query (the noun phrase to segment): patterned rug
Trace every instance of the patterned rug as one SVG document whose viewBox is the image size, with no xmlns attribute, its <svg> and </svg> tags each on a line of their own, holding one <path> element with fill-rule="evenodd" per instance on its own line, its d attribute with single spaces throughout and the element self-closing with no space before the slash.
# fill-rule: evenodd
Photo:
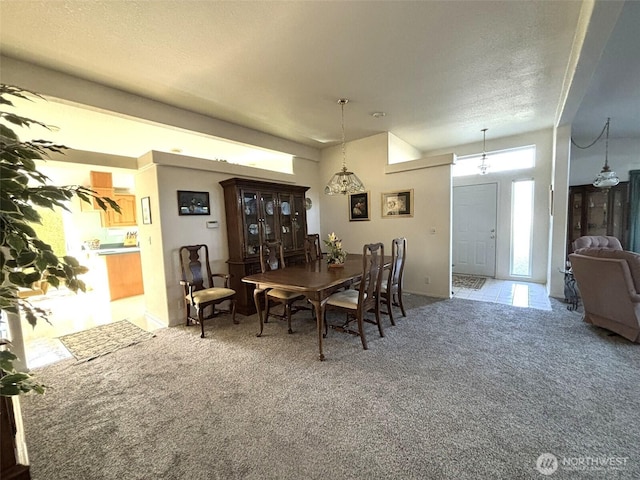
<svg viewBox="0 0 640 480">
<path fill-rule="evenodd" d="M 452 279 L 453 286 L 455 287 L 479 290 L 482 288 L 486 281 L 486 277 L 481 277 L 472 275 L 458 274 L 453 274 Z"/>
<path fill-rule="evenodd" d="M 145 340 L 154 337 L 155 335 L 138 327 L 127 320 L 122 320 L 117 322 L 99 326 L 83 331 L 60 337 L 58 338 L 63 344 L 79 362 L 84 362 Z"/>
</svg>

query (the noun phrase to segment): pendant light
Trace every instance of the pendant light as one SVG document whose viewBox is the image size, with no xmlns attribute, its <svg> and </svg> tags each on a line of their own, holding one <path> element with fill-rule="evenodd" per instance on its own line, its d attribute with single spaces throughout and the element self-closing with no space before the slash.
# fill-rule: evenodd
<svg viewBox="0 0 640 480">
<path fill-rule="evenodd" d="M 606 132 L 605 147 L 605 162 L 603 167 L 600 173 L 596 177 L 593 182 L 593 185 L 598 188 L 607 189 L 616 186 L 620 181 L 616 173 L 610 170 L 608 163 L 608 154 L 609 132 L 610 118 L 608 118 L 605 127 Z"/>
<path fill-rule="evenodd" d="M 484 175 L 488 173 L 489 165 L 486 161 L 486 134 L 487 128 L 485 128 L 481 130 L 483 133 L 483 151 L 480 165 L 478 166 L 481 175 Z"/>
<path fill-rule="evenodd" d="M 350 100 L 346 99 L 339 99 L 337 103 L 341 106 L 342 118 L 342 168 L 339 172 L 335 173 L 325 188 L 324 193 L 327 195 L 343 195 L 355 193 L 364 192 L 365 188 L 363 184 L 360 180 L 354 173 L 347 170 L 346 163 L 345 129 L 344 126 L 344 105 Z"/>
</svg>

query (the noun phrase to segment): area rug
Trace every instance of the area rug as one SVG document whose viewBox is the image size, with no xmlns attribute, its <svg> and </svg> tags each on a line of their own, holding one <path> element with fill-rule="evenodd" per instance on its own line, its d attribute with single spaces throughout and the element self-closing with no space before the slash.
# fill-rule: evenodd
<svg viewBox="0 0 640 480">
<path fill-rule="evenodd" d="M 79 362 L 84 362 L 154 337 L 155 335 L 140 328 L 127 320 L 120 321 L 103 325 L 65 336 L 59 337 L 59 339 L 68 350 Z"/>
<path fill-rule="evenodd" d="M 473 275 L 453 274 L 452 279 L 453 286 L 455 287 L 479 290 L 482 288 L 486 281 L 486 277 L 481 277 Z"/>
</svg>

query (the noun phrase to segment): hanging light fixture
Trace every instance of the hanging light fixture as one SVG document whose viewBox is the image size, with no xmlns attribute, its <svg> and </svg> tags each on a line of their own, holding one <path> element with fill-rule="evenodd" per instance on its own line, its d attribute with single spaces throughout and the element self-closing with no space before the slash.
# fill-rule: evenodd
<svg viewBox="0 0 640 480">
<path fill-rule="evenodd" d="M 364 192 L 365 188 L 362 182 L 354 173 L 347 170 L 346 163 L 345 129 L 344 126 L 344 105 L 350 100 L 346 99 L 339 99 L 337 104 L 341 105 L 342 117 L 342 168 L 339 172 L 335 173 L 325 188 L 324 193 L 328 195 L 343 195 L 355 193 Z"/>
<path fill-rule="evenodd" d="M 481 175 L 484 175 L 488 173 L 489 165 L 486 161 L 487 156 L 486 153 L 486 134 L 487 128 L 485 128 L 481 130 L 483 133 L 483 151 L 480 165 L 478 166 Z"/>
<path fill-rule="evenodd" d="M 608 118 L 605 127 L 606 134 L 605 141 L 605 162 L 603 167 L 600 173 L 596 177 L 593 182 L 593 185 L 598 188 L 607 189 L 616 186 L 620 181 L 616 173 L 610 170 L 608 163 L 608 152 L 609 134 L 610 118 Z"/>
</svg>

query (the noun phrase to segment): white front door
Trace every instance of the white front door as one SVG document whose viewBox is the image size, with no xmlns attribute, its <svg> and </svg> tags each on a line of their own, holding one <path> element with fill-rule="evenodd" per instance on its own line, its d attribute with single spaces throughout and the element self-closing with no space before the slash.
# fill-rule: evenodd
<svg viewBox="0 0 640 480">
<path fill-rule="evenodd" d="M 496 242 L 497 190 L 497 183 L 455 187 L 453 187 L 453 249 L 452 253 L 453 261 L 453 273 L 469 274 L 493 277 L 495 276 Z"/>
</svg>

